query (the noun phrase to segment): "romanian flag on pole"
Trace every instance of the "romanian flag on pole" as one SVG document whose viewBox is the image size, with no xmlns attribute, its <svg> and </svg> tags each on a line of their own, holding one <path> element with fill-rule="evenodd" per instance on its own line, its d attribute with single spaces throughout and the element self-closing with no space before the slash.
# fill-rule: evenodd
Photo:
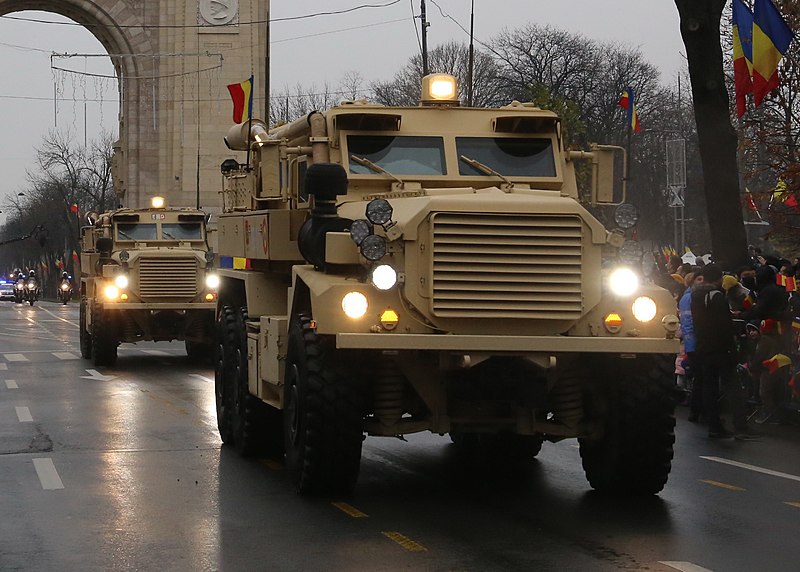
<svg viewBox="0 0 800 572">
<path fill-rule="evenodd" d="M 252 117 L 253 99 L 253 82 L 254 78 L 252 74 L 246 81 L 239 83 L 226 85 L 231 95 L 233 103 L 233 121 L 238 124 L 243 123 Z"/>
<path fill-rule="evenodd" d="M 733 53 L 733 62 L 737 117 L 741 118 L 746 110 L 746 95 L 753 92 L 752 78 L 753 58 L 753 25 L 754 17 L 752 12 L 742 0 L 733 0 L 732 13 Z"/>
<path fill-rule="evenodd" d="M 755 0 L 752 38 L 753 54 L 753 91 L 755 107 L 758 107 L 769 93 L 779 86 L 778 64 L 795 36 L 771 0 Z"/>
<path fill-rule="evenodd" d="M 627 123 L 633 132 L 640 132 L 641 130 L 639 119 L 634 100 L 634 92 L 632 87 L 627 87 L 618 103 L 622 107 L 627 110 Z"/>
<path fill-rule="evenodd" d="M 791 358 L 790 358 L 784 354 L 779 353 L 766 360 L 762 361 L 762 365 L 767 368 L 770 374 L 776 373 L 780 368 L 788 366 L 792 364 Z"/>
</svg>

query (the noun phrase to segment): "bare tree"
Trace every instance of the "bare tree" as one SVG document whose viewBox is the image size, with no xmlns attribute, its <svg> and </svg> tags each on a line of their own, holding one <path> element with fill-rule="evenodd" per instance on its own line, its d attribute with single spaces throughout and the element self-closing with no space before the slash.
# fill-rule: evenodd
<svg viewBox="0 0 800 572">
<path fill-rule="evenodd" d="M 418 104 L 421 96 L 421 80 L 423 75 L 421 55 L 414 55 L 401 70 L 397 72 L 392 80 L 382 82 L 378 81 L 371 84 L 372 99 L 381 104 L 395 106 L 413 106 Z M 487 107 L 509 102 L 503 94 L 499 80 L 499 67 L 491 56 L 477 49 L 474 54 L 473 89 L 473 105 L 477 107 Z M 469 49 L 467 45 L 455 42 L 450 42 L 439 46 L 429 52 L 429 69 L 433 72 L 450 74 L 456 76 L 459 86 L 459 96 L 462 101 L 467 101 Z"/>
</svg>

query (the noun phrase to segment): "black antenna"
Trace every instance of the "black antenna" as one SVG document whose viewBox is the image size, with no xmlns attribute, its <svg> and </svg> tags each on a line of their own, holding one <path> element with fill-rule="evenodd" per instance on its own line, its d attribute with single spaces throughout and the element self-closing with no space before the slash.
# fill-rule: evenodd
<svg viewBox="0 0 800 572">
<path fill-rule="evenodd" d="M 470 30 L 469 58 L 468 71 L 468 90 L 467 107 L 473 107 L 473 83 L 474 61 L 474 0 L 472 0 L 471 5 Z"/>
<path fill-rule="evenodd" d="M 426 19 L 426 13 L 425 0 L 421 0 L 421 12 L 420 19 L 421 17 L 422 40 L 422 50 L 423 72 L 423 76 L 427 76 L 429 74 L 427 45 L 427 28 L 429 24 Z"/>
</svg>

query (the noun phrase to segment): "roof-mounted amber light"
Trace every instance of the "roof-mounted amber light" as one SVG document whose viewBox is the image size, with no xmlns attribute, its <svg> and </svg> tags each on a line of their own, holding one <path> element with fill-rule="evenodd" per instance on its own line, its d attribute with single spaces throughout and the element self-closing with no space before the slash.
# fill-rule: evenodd
<svg viewBox="0 0 800 572">
<path fill-rule="evenodd" d="M 423 105 L 441 104 L 450 105 L 459 105 L 458 92 L 456 78 L 448 74 L 430 74 L 422 78 L 422 96 L 421 101 Z"/>
</svg>

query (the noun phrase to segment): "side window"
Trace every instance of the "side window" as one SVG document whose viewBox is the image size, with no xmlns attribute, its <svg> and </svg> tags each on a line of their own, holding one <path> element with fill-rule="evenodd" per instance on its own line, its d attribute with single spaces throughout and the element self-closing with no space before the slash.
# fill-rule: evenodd
<svg viewBox="0 0 800 572">
<path fill-rule="evenodd" d="M 290 181 L 292 196 L 295 202 L 297 208 L 303 208 L 308 206 L 309 202 L 309 198 L 305 191 L 305 178 L 307 167 L 306 156 L 293 158 L 290 163 Z"/>
</svg>

